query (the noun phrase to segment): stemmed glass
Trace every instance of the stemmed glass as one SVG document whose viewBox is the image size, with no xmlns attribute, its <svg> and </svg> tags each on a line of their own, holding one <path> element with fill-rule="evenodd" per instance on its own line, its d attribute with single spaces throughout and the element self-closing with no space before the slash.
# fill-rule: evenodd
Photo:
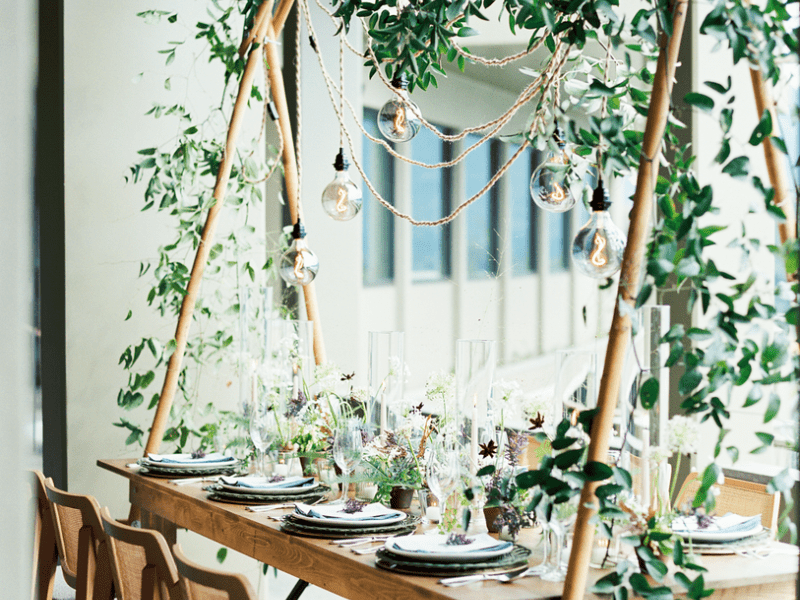
<svg viewBox="0 0 800 600">
<path fill-rule="evenodd" d="M 257 453 L 256 475 L 266 478 L 265 461 L 265 456 L 268 452 L 271 456 L 276 448 L 280 432 L 277 411 L 265 394 L 258 394 L 250 407 L 249 432 Z"/>
<path fill-rule="evenodd" d="M 450 497 L 458 488 L 461 482 L 462 468 L 458 447 L 454 444 L 439 441 L 431 446 L 431 454 L 429 458 L 426 473 L 428 485 L 434 495 L 439 499 L 441 508 L 441 523 L 444 524 L 447 507 L 447 502 Z"/>
<path fill-rule="evenodd" d="M 334 460 L 342 471 L 343 477 L 343 484 L 342 493 L 336 503 L 344 503 L 349 489 L 350 475 L 361 462 L 363 446 L 361 421 L 354 419 L 346 419 L 335 429 L 333 450 Z"/>
<path fill-rule="evenodd" d="M 564 581 L 567 573 L 566 565 L 562 564 L 563 553 L 568 532 L 576 516 L 579 496 L 575 495 L 567 502 L 556 504 L 553 509 L 550 521 L 547 525 L 555 537 L 555 544 L 552 549 L 551 555 L 546 571 L 540 575 L 542 580 L 557 582 Z"/>
</svg>

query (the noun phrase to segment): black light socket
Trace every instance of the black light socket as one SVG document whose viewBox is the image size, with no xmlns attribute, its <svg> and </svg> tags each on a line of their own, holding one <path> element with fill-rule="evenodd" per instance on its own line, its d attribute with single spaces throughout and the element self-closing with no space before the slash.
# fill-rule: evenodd
<svg viewBox="0 0 800 600">
<path fill-rule="evenodd" d="M 597 184 L 593 192 L 593 196 L 590 205 L 591 209 L 596 212 L 607 210 L 611 204 L 608 193 L 603 184 L 602 177 L 599 177 Z"/>
<path fill-rule="evenodd" d="M 294 225 L 292 235 L 293 239 L 301 239 L 306 236 L 306 232 L 304 227 L 299 217 L 297 221 Z"/>
<path fill-rule="evenodd" d="M 269 116 L 272 121 L 279 121 L 279 115 L 276 107 L 274 103 L 270 101 L 267 105 L 267 111 Z"/>
<path fill-rule="evenodd" d="M 556 122 L 556 127 L 553 134 L 553 138 L 557 145 L 561 148 L 565 147 L 566 143 L 566 138 L 564 129 Z"/>
<path fill-rule="evenodd" d="M 333 164 L 334 168 L 338 171 L 344 171 L 349 167 L 349 163 L 344 155 L 343 148 L 340 148 L 338 153 Z"/>
<path fill-rule="evenodd" d="M 392 86 L 397 89 L 407 90 L 408 86 L 408 79 L 405 73 L 401 72 L 400 74 L 396 74 L 391 81 Z"/>
</svg>

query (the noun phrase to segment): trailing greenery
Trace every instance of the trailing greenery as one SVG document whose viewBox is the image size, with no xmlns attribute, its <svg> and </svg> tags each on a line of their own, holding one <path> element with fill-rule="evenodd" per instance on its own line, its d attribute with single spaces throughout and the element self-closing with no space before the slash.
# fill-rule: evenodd
<svg viewBox="0 0 800 600">
<path fill-rule="evenodd" d="M 491 11 L 532 49 L 539 68 L 531 72 L 538 90 L 529 101 L 530 121 L 514 139 L 545 149 L 559 119 L 574 150 L 570 174 L 573 193 L 582 193 L 590 170 L 629 175 L 638 168 L 661 34 L 673 32 L 672 6 L 668 0 L 653 0 L 632 15 L 621 12 L 618 0 L 504 0 L 493 8 L 495 0 L 332 0 L 343 33 L 363 21 L 369 50 L 364 56 L 371 75 L 409 76 L 411 89 L 435 87 L 448 61 L 464 69 L 471 56 L 459 43 L 478 33 L 473 26 Z M 780 386 L 797 384 L 797 356 L 790 351 L 798 318 L 797 282 L 777 294 L 753 265 L 755 257 L 765 249 L 784 263 L 789 274 L 798 271 L 798 243 L 765 246 L 742 222 L 725 251 L 738 253 L 748 270 L 744 276 L 717 265 L 712 256 L 728 224 L 715 223 L 720 200 L 710 184 L 697 178 L 692 150 L 680 140 L 681 123 L 671 115 L 667 127 L 655 196 L 658 212 L 646 256 L 646 274 L 633 308 L 620 299 L 619 310 L 633 312 L 660 291 L 685 290 L 689 310 L 701 315 L 702 327 L 673 326 L 662 341 L 669 346 L 668 367 L 684 369 L 678 387 L 684 413 L 716 424 L 719 433 L 713 460 L 724 454 L 734 463 L 745 453 L 759 454 L 774 445 L 774 433 L 757 431 L 758 446 L 744 449 L 727 442 L 732 407 L 762 411 L 764 426 L 774 421 L 782 405 Z M 163 212 L 175 225 L 175 237 L 159 249 L 157 258 L 142 263 L 139 275 L 154 278 L 147 302 L 159 314 L 174 322 L 189 278 L 188 262 L 196 249 L 221 156 L 224 126 L 244 63 L 237 53 L 241 30 L 248 28 L 258 4 L 253 0 L 239 3 L 211 0 L 208 22 L 197 23 L 191 31 L 210 61 L 223 65 L 223 100 L 202 117 L 189 114 L 183 104 L 155 105 L 148 114 L 175 122 L 178 134 L 161 146 L 143 149 L 129 180 L 146 184 L 143 209 Z M 231 351 L 239 305 L 236 293 L 242 281 L 264 284 L 270 266 L 247 258 L 259 245 L 251 215 L 263 198 L 260 187 L 250 182 L 264 174 L 273 159 L 258 159 L 257 154 L 237 156 L 226 201 L 230 220 L 212 251 L 179 386 L 182 402 L 176 403 L 165 439 L 183 447 L 209 444 L 224 433 L 228 444 L 245 442 L 236 436 L 237 416 L 197 402 L 197 384 L 202 368 L 222 362 Z M 543 460 L 538 469 L 515 476 L 518 489 L 534 490 L 526 511 L 546 514 L 578 494 L 586 481 L 597 482 L 597 524 L 602 535 L 612 536 L 611 524 L 634 524 L 641 529 L 630 539 L 643 572 L 624 560 L 594 588 L 622 600 L 631 592 L 649 599 L 672 596 L 662 582 L 667 569 L 662 559 L 670 554 L 679 571 L 675 578 L 691 599 L 707 596 L 701 568 L 692 563 L 658 516 L 636 517 L 621 502 L 632 483 L 625 469 L 585 461 L 585 447 L 567 421 L 559 426 L 552 444 L 556 454 Z M 787 6 L 799 0 L 752 3 L 741 0 L 715 0 L 701 26 L 702 33 L 718 41 L 718 56 L 757 65 L 772 83 L 780 82 L 799 49 Z M 707 82 L 680 101 L 717 121 L 723 137 L 715 160 L 722 175 L 750 185 L 752 212 L 765 212 L 778 221 L 786 219 L 769 184 L 751 173 L 750 158 L 737 152 L 732 130 L 738 116 L 730 79 Z M 127 411 L 158 402 L 150 387 L 174 348 L 174 340 L 148 336 L 126 348 L 119 360 L 130 377 L 116 400 Z M 776 124 L 765 112 L 746 141 L 753 148 L 767 140 L 785 154 L 787 149 Z M 694 506 L 712 510 L 720 466 L 715 461 L 705 467 Z M 643 408 L 650 408 L 658 395 L 658 381 L 645 378 L 638 393 Z M 782 492 L 791 509 L 791 478 L 786 470 L 770 482 L 769 489 Z M 140 442 L 145 430 L 126 417 L 115 424 L 129 431 L 128 443 Z M 179 25 L 179 15 L 164 11 L 146 11 L 141 17 Z M 187 46 L 175 41 L 162 51 L 169 66 Z M 797 534 L 786 511 L 781 518 L 781 533 Z M 255 85 L 250 96 L 255 103 L 269 98 L 268 91 Z M 593 411 L 580 416 L 580 426 L 588 433 Z M 581 122 L 568 118 L 580 112 Z"/>
</svg>

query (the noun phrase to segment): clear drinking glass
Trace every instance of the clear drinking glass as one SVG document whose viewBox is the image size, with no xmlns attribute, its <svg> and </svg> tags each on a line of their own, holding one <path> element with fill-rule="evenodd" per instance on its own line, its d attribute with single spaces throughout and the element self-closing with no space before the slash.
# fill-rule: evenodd
<svg viewBox="0 0 800 600">
<path fill-rule="evenodd" d="M 334 460 L 342 471 L 343 477 L 342 494 L 337 502 L 344 502 L 348 495 L 350 475 L 361 462 L 363 446 L 362 437 L 362 423 L 356 419 L 349 419 L 339 424 L 334 433 L 334 443 L 333 448 Z"/>
<path fill-rule="evenodd" d="M 275 408 L 268 398 L 261 394 L 256 396 L 256 401 L 251 404 L 250 410 L 249 433 L 257 452 L 256 475 L 264 477 L 268 475 L 265 468 L 265 455 L 269 454 L 273 458 L 277 453 L 280 435 L 279 425 Z"/>
<path fill-rule="evenodd" d="M 426 471 L 428 486 L 433 494 L 438 498 L 441 509 L 440 513 L 441 523 L 444 524 L 448 501 L 461 484 L 462 466 L 459 447 L 454 443 L 449 443 L 445 441 L 438 441 L 431 445 L 431 452 Z"/>
<path fill-rule="evenodd" d="M 564 560 L 564 550 L 568 533 L 575 519 L 579 498 L 576 494 L 570 501 L 554 505 L 549 523 L 549 527 L 555 540 L 550 557 L 547 563 L 548 569 L 540 576 L 543 580 L 555 582 L 564 581 L 567 573 L 567 566 Z"/>
</svg>

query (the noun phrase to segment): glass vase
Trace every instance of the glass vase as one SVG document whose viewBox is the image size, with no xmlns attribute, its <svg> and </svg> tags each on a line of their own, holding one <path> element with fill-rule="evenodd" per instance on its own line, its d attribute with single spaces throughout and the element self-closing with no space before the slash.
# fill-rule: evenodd
<svg viewBox="0 0 800 600">
<path fill-rule="evenodd" d="M 404 332 L 390 331 L 388 332 L 369 332 L 369 365 L 368 369 L 369 397 L 365 418 L 369 428 L 382 434 L 395 429 L 397 421 L 397 414 L 403 399 L 403 391 L 405 380 L 404 345 Z"/>
<path fill-rule="evenodd" d="M 577 349 L 558 350 L 556 358 L 556 377 L 553 402 L 554 425 L 557 425 L 564 418 L 569 418 L 574 424 L 580 411 L 595 407 L 597 400 L 597 356 L 596 351 Z"/>
</svg>

